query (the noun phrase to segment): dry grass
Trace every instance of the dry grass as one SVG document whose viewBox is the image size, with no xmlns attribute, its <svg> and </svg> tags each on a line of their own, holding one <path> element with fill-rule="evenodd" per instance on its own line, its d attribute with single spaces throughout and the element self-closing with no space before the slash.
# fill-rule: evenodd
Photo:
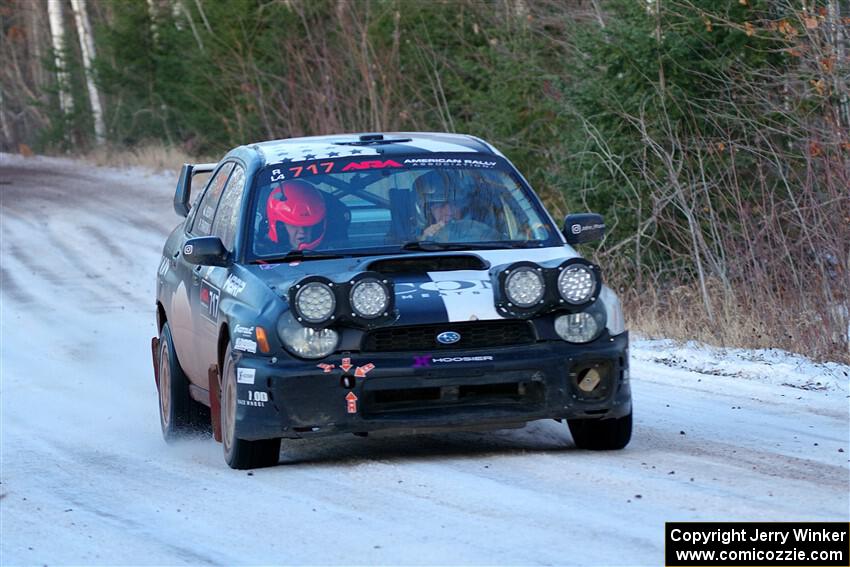
<svg viewBox="0 0 850 567">
<path fill-rule="evenodd" d="M 752 289 L 725 291 L 717 280 L 710 280 L 708 290 L 714 318 L 708 316 L 702 291 L 696 282 L 690 285 L 681 285 L 662 290 L 650 288 L 639 294 L 628 289 L 622 293 L 628 328 L 648 338 L 668 338 L 681 341 L 694 340 L 717 346 L 737 348 L 777 348 L 806 355 L 817 361 L 833 361 L 850 363 L 850 334 L 847 308 L 835 305 L 830 308 L 805 307 L 801 301 L 790 298 L 780 302 L 755 298 Z"/>
</svg>

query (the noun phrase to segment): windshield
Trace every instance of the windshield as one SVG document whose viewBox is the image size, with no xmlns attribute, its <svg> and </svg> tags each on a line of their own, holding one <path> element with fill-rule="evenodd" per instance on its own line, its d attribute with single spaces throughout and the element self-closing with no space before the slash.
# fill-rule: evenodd
<svg viewBox="0 0 850 567">
<path fill-rule="evenodd" d="M 424 156 L 381 156 L 320 160 L 272 165 L 259 172 L 255 180 L 253 225 L 249 238 L 249 249 L 256 259 L 279 257 L 293 252 L 358 253 L 400 252 L 404 250 L 459 249 L 481 247 L 535 247 L 560 244 L 553 226 L 526 193 L 505 161 L 494 156 L 462 154 L 431 154 Z"/>
</svg>

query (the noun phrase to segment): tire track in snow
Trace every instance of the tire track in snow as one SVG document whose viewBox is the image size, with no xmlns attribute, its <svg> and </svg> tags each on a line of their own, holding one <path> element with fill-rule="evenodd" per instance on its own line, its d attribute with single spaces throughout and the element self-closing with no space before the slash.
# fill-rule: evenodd
<svg viewBox="0 0 850 567">
<path fill-rule="evenodd" d="M 32 304 L 36 301 L 35 297 L 25 290 L 20 283 L 16 280 L 11 271 L 0 265 L 0 288 L 3 294 L 7 294 L 10 301 L 19 304 Z"/>
</svg>

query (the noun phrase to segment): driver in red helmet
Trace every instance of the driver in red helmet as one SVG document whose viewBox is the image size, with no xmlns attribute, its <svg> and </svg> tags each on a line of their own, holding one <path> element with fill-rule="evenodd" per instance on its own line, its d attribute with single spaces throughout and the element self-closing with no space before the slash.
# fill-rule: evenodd
<svg viewBox="0 0 850 567">
<path fill-rule="evenodd" d="M 326 229 L 326 207 L 321 192 L 307 182 L 298 180 L 284 182 L 270 193 L 267 201 L 266 210 L 269 224 L 268 237 L 272 242 L 280 242 L 281 231 L 279 231 L 278 223 L 283 223 L 291 250 L 315 249 L 323 240 Z"/>
</svg>

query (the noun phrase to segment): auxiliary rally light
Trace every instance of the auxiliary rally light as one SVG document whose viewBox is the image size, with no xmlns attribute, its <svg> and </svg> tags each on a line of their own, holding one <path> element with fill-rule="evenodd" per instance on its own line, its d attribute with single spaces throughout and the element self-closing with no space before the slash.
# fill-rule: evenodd
<svg viewBox="0 0 850 567">
<path fill-rule="evenodd" d="M 389 290 L 386 284 L 386 280 L 382 281 L 375 278 L 368 277 L 364 277 L 353 283 L 349 296 L 350 303 L 353 311 L 352 315 L 370 319 L 385 315 L 390 302 L 390 295 Z"/>
<path fill-rule="evenodd" d="M 594 302 L 599 296 L 602 285 L 598 267 L 582 258 L 572 258 L 554 267 L 542 265 L 529 261 L 514 262 L 497 273 L 499 296 L 496 301 L 496 307 L 503 314 L 514 317 L 527 318 L 558 309 L 574 312 L 580 311 Z"/>
<path fill-rule="evenodd" d="M 301 285 L 297 283 L 293 303 L 296 313 L 296 318 L 300 321 L 316 324 L 321 324 L 332 318 L 336 307 L 336 300 L 331 289 L 332 282 L 312 281 Z"/>
<path fill-rule="evenodd" d="M 374 271 L 366 271 L 345 278 L 341 281 L 335 281 L 323 276 L 308 276 L 296 282 L 289 288 L 289 301 L 294 318 L 300 325 L 314 329 L 322 329 L 340 323 L 358 327 L 370 328 L 384 324 L 394 316 L 394 286 L 391 280 Z"/>
</svg>

